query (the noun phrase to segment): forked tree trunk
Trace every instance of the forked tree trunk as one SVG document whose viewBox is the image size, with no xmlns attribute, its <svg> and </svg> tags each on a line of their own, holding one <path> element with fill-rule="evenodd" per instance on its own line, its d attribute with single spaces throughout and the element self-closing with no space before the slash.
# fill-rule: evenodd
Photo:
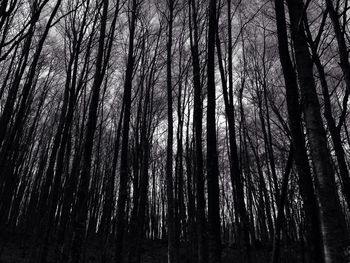
<svg viewBox="0 0 350 263">
<path fill-rule="evenodd" d="M 299 94 L 296 74 L 290 57 L 288 44 L 287 29 L 285 18 L 284 0 L 275 0 L 275 7 L 277 22 L 278 42 L 280 59 L 284 76 L 286 88 L 287 107 L 290 127 L 294 149 L 294 158 L 299 177 L 299 185 L 302 198 L 304 202 L 304 206 L 306 221 L 306 231 L 307 243 L 310 249 L 311 256 L 309 260 L 314 263 L 323 262 L 323 245 L 321 233 L 318 202 L 315 193 L 307 154 L 305 140 L 301 120 L 301 110 L 299 102 Z"/>
<path fill-rule="evenodd" d="M 329 92 L 328 83 L 326 77 L 326 73 L 322 64 L 317 50 L 318 46 L 317 39 L 313 40 L 308 23 L 307 19 L 304 19 L 305 23 L 305 28 L 309 39 L 308 40 L 312 54 L 315 65 L 319 74 L 320 82 L 322 89 L 323 96 L 324 102 L 324 115 L 331 137 L 337 162 L 339 168 L 339 172 L 341 180 L 343 193 L 348 206 L 350 212 L 350 178 L 344 151 L 341 135 L 341 129 L 347 109 L 347 103 L 349 96 L 350 89 L 346 89 L 344 97 L 343 102 L 344 107 L 339 118 L 338 125 L 333 116 L 332 110 L 331 97 Z M 321 24 L 321 31 L 322 29 L 327 17 L 327 12 L 323 16 L 322 26 Z"/>
<path fill-rule="evenodd" d="M 335 181 L 335 174 L 327 145 L 327 137 L 323 124 L 320 111 L 320 107 L 317 95 L 315 82 L 313 76 L 313 65 L 306 39 L 305 31 L 302 20 L 304 5 L 302 0 L 287 0 L 289 11 L 291 26 L 291 32 L 296 59 L 296 63 L 298 74 L 298 79 L 301 91 L 302 99 L 302 107 L 306 124 L 306 128 L 310 146 L 311 157 L 313 162 L 316 179 L 316 187 L 319 199 L 321 226 L 324 244 L 325 262 L 348 262 L 347 253 L 350 243 L 344 215 L 342 211 Z"/>
</svg>

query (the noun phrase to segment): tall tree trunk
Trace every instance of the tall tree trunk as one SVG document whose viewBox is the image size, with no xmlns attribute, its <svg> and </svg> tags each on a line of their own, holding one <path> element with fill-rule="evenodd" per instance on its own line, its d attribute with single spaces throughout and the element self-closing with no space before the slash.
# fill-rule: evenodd
<svg viewBox="0 0 350 263">
<path fill-rule="evenodd" d="M 220 202 L 219 198 L 220 194 L 219 185 L 219 173 L 217 149 L 216 126 L 216 97 L 215 90 L 216 92 L 215 83 L 215 44 L 217 24 L 216 15 L 216 0 L 209 0 L 209 29 L 208 27 L 207 58 L 208 98 L 207 103 L 207 175 L 208 197 L 208 241 L 209 263 L 221 263 L 221 240 L 220 211 Z"/>
<path fill-rule="evenodd" d="M 232 194 L 236 201 L 236 210 L 240 219 L 239 229 L 241 229 L 243 243 L 243 249 L 247 255 L 248 262 L 251 262 L 249 232 L 249 219 L 244 199 L 244 188 L 241 168 L 239 162 L 235 128 L 235 121 L 233 100 L 232 61 L 232 45 L 231 32 L 229 32 L 229 47 L 228 53 L 229 61 L 228 60 L 229 76 L 229 82 L 228 93 L 227 90 L 227 84 L 221 51 L 221 42 L 217 33 L 216 39 L 217 53 L 223 93 L 225 109 L 225 114 L 227 119 L 229 136 L 229 150 L 231 162 L 230 163 L 230 174 L 233 193 Z M 229 25 L 229 31 L 232 28 Z M 229 4 L 232 1 L 228 0 Z M 231 12 L 228 12 L 230 17 Z"/>
<path fill-rule="evenodd" d="M 302 98 L 302 106 L 305 118 L 307 133 L 310 145 L 311 155 L 315 170 L 317 191 L 319 199 L 320 209 L 321 226 L 324 244 L 325 262 L 347 262 L 346 256 L 346 252 L 349 247 L 349 238 L 344 216 L 341 207 L 335 181 L 335 175 L 327 145 L 327 139 L 321 116 L 319 103 L 316 91 L 316 87 L 313 75 L 313 63 L 311 59 L 305 35 L 305 30 L 302 21 L 304 6 L 302 0 L 295 0 L 293 1 L 287 0 L 291 24 L 291 32 L 296 59 L 296 63 L 298 74 L 298 80 L 300 85 Z"/>
<path fill-rule="evenodd" d="M 167 200 L 167 216 L 168 238 L 168 263 L 178 263 L 178 248 L 176 243 L 175 212 L 175 205 L 173 185 L 173 120 L 172 97 L 172 37 L 174 13 L 174 0 L 169 0 L 168 3 L 169 12 L 168 23 L 168 29 L 167 52 L 167 119 L 168 123 L 167 146 L 166 171 Z"/>
<path fill-rule="evenodd" d="M 305 23 L 305 27 L 308 37 L 310 48 L 312 52 L 312 57 L 316 67 L 319 74 L 320 82 L 322 88 L 322 92 L 324 101 L 324 115 L 331 137 L 333 144 L 339 170 L 342 186 L 343 193 L 345 198 L 348 205 L 348 209 L 350 209 L 350 178 L 348 169 L 345 157 L 345 153 L 341 137 L 341 129 L 344 120 L 342 115 L 346 115 L 347 103 L 349 96 L 350 89 L 346 89 L 343 101 L 344 108 L 339 118 L 339 123 L 337 125 L 332 112 L 331 96 L 330 95 L 325 71 L 317 51 L 317 45 L 318 47 L 317 39 L 313 40 L 309 27 L 307 19 L 304 19 Z M 324 13 L 322 22 L 320 30 L 322 30 L 327 17 L 327 13 Z"/>
<path fill-rule="evenodd" d="M 278 42 L 280 59 L 284 76 L 286 88 L 287 106 L 289 121 L 294 149 L 294 158 L 299 177 L 299 184 L 301 195 L 303 199 L 306 219 L 305 229 L 306 229 L 307 242 L 310 248 L 311 257 L 309 261 L 314 263 L 319 262 L 323 262 L 323 241 L 322 241 L 318 202 L 315 193 L 307 154 L 305 140 L 301 120 L 301 110 L 299 102 L 299 94 L 296 74 L 289 54 L 287 31 L 284 4 L 284 0 L 275 0 L 275 7 L 277 22 Z"/>
<path fill-rule="evenodd" d="M 80 175 L 80 180 L 77 193 L 77 202 L 75 207 L 76 211 L 73 221 L 73 229 L 72 252 L 71 254 L 73 263 L 77 263 L 81 262 L 81 253 L 85 235 L 88 210 L 88 198 L 92 157 L 93 144 L 97 121 L 98 105 L 99 104 L 100 90 L 103 79 L 103 63 L 108 63 L 108 60 L 105 56 L 105 48 L 106 28 L 108 12 L 108 7 L 109 1 L 103 1 L 103 6 L 101 18 L 99 41 L 94 80 L 92 88 L 91 103 L 90 101 L 89 110 L 84 139 L 83 151 L 82 168 Z"/>
<path fill-rule="evenodd" d="M 131 13 L 130 21 L 129 36 L 128 58 L 124 86 L 124 95 L 123 99 L 124 107 L 124 114 L 122 136 L 121 158 L 120 165 L 120 179 L 117 205 L 116 234 L 116 244 L 115 263 L 121 263 L 123 259 L 123 247 L 124 233 L 126 225 L 126 204 L 128 196 L 128 169 L 129 161 L 128 157 L 129 137 L 129 133 L 131 109 L 131 99 L 132 83 L 134 67 L 134 42 L 136 25 L 137 21 L 139 4 L 137 0 L 132 0 L 130 9 Z"/>
<path fill-rule="evenodd" d="M 206 222 L 205 209 L 206 205 L 204 189 L 205 182 L 204 178 L 203 165 L 202 133 L 202 120 L 203 116 L 201 79 L 200 78 L 200 65 L 198 45 L 198 33 L 197 8 L 194 0 L 190 0 L 189 4 L 190 42 L 191 46 L 193 79 L 194 93 L 194 107 L 193 114 L 195 145 L 195 165 L 194 170 L 196 189 L 196 196 L 195 194 L 197 205 L 196 213 L 197 233 L 197 243 L 198 263 L 208 263 L 208 257 L 206 231 Z"/>
<path fill-rule="evenodd" d="M 190 252 L 189 257 L 192 262 L 197 262 L 198 260 L 197 255 L 197 251 L 198 247 L 196 246 L 197 242 L 196 243 L 198 237 L 196 234 L 196 225 L 195 216 L 196 218 L 195 209 L 195 200 L 194 189 L 193 174 L 192 172 L 193 170 L 191 157 L 193 156 L 193 150 L 190 146 L 189 137 L 189 119 L 187 123 L 186 138 L 186 158 L 185 156 L 186 164 L 187 183 L 188 209 L 188 226 L 189 246 L 188 248 Z"/>
</svg>

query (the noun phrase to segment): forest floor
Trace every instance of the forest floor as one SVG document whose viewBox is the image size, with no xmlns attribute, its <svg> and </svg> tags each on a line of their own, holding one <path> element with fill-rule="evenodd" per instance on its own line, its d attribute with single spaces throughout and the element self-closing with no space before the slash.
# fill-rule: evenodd
<svg viewBox="0 0 350 263">
<path fill-rule="evenodd" d="M 27 263 L 32 243 L 24 241 L 22 237 L 18 235 L 8 238 L 5 245 L 1 239 L 2 243 L 0 249 L 0 263 Z M 142 250 L 142 263 L 167 263 L 167 249 L 166 242 L 159 240 L 149 241 L 144 242 Z M 101 246 L 99 242 L 93 241 L 92 242 L 88 242 L 85 251 L 85 263 L 101 263 Z M 228 262 L 242 263 L 247 262 L 244 255 L 236 248 L 228 246 L 223 246 L 222 257 L 222 263 L 230 263 Z M 271 248 L 269 247 L 260 246 L 260 247 L 252 250 L 253 263 L 268 263 L 270 258 Z M 300 249 L 294 246 L 288 249 L 282 249 L 281 254 L 281 262 L 286 263 L 302 262 L 298 255 L 300 255 Z M 188 251 L 185 246 L 182 246 L 180 250 L 180 263 L 191 263 L 188 257 Z M 49 249 L 48 259 L 47 263 L 55 263 L 59 261 L 53 245 Z M 113 262 L 111 259 L 106 262 Z"/>
</svg>

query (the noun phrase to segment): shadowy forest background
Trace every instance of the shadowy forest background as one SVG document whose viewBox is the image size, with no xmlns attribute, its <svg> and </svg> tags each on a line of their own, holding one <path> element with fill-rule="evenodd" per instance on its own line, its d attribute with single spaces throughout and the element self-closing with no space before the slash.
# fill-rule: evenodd
<svg viewBox="0 0 350 263">
<path fill-rule="evenodd" d="M 348 102 L 350 89 L 350 2 L 345 0 L 13 0 L 0 1 L 0 262 L 25 262 L 34 263 L 57 262 L 146 263 L 157 262 L 180 263 L 270 262 L 341 263 L 350 261 L 350 184 L 349 165 L 350 147 Z"/>
</svg>

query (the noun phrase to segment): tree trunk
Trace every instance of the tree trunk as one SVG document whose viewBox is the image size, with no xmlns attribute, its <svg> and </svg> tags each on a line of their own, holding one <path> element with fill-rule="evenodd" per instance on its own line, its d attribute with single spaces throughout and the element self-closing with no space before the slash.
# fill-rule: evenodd
<svg viewBox="0 0 350 263">
<path fill-rule="evenodd" d="M 196 213 L 197 233 L 197 249 L 198 263 L 208 263 L 208 257 L 206 231 L 206 222 L 205 209 L 206 205 L 204 189 L 205 182 L 204 178 L 203 165 L 202 133 L 202 120 L 203 116 L 202 101 L 202 92 L 200 74 L 200 67 L 198 45 L 197 8 L 196 10 L 195 0 L 190 0 L 189 7 L 190 12 L 189 17 L 191 51 L 192 57 L 192 68 L 194 92 L 194 103 L 193 118 L 194 126 L 195 148 L 195 162 L 194 172 L 196 188 L 196 196 L 195 194 L 197 205 Z"/>
<path fill-rule="evenodd" d="M 121 263 L 123 259 L 123 249 L 124 233 L 126 225 L 126 203 L 128 196 L 128 169 L 129 161 L 128 157 L 129 135 L 131 108 L 131 100 L 132 82 L 134 67 L 134 42 L 138 11 L 138 6 L 139 4 L 137 0 L 132 0 L 130 24 L 129 32 L 129 39 L 128 56 L 124 87 L 124 95 L 123 99 L 124 107 L 124 114 L 122 136 L 121 158 L 120 165 L 120 176 L 119 191 L 117 205 L 116 234 L 116 244 L 115 263 Z"/>
<path fill-rule="evenodd" d="M 169 12 L 168 23 L 168 29 L 167 52 L 167 118 L 168 122 L 167 147 L 166 172 L 167 198 L 167 216 L 168 238 L 168 263 L 178 263 L 178 247 L 176 247 L 175 209 L 175 205 L 173 185 L 173 120 L 172 97 L 172 40 L 173 36 L 172 36 L 174 13 L 174 0 L 169 0 L 168 3 Z"/>
<path fill-rule="evenodd" d="M 82 167 L 77 194 L 76 213 L 73 220 L 73 229 L 72 252 L 71 254 L 73 263 L 77 263 L 81 262 L 81 252 L 85 236 L 88 207 L 88 200 L 92 154 L 94 138 L 98 116 L 97 116 L 100 93 L 100 89 L 103 79 L 103 63 L 108 63 L 108 59 L 104 57 L 105 55 L 104 49 L 105 47 L 106 29 L 108 10 L 108 1 L 104 1 L 101 19 L 100 32 L 97 57 L 94 80 L 92 91 L 91 100 L 89 108 L 88 119 L 86 125 L 86 130 L 84 140 Z"/>
<path fill-rule="evenodd" d="M 229 25 L 229 47 L 228 54 L 229 60 L 228 64 L 229 72 L 229 86 L 228 88 L 229 92 L 227 92 L 227 84 L 224 67 L 222 62 L 221 45 L 218 33 L 216 37 L 216 41 L 218 60 L 224 99 L 225 113 L 227 119 L 229 136 L 229 150 L 231 162 L 230 163 L 230 174 L 233 193 L 232 194 L 236 201 L 236 210 L 240 219 L 239 224 L 240 222 L 239 228 L 243 234 L 243 249 L 247 257 L 248 262 L 251 262 L 249 232 L 249 219 L 244 199 L 244 188 L 242 180 L 242 171 L 239 162 L 235 128 L 235 121 L 233 100 L 232 63 L 232 43 L 230 28 L 231 29 Z M 229 18 L 231 15 L 229 11 Z"/>
<path fill-rule="evenodd" d="M 321 226 L 324 244 L 325 262 L 347 262 L 346 256 L 346 252 L 349 247 L 349 239 L 344 216 L 341 207 L 335 181 L 335 174 L 333 169 L 327 144 L 327 139 L 321 116 L 319 103 L 316 91 L 316 87 L 313 75 L 313 63 L 310 56 L 303 25 L 300 21 L 302 20 L 304 6 L 302 0 L 295 0 L 293 1 L 287 0 L 291 24 L 291 31 L 296 59 L 296 63 L 298 74 L 298 79 L 301 91 L 302 99 L 302 107 L 304 114 L 311 153 L 316 179 L 317 192 L 319 198 Z"/>
<path fill-rule="evenodd" d="M 309 39 L 309 43 L 312 53 L 313 61 L 316 67 L 319 74 L 320 82 L 322 88 L 322 92 L 324 100 L 324 115 L 331 137 L 333 144 L 339 170 L 342 186 L 343 193 L 346 201 L 348 205 L 348 209 L 350 209 L 350 178 L 348 169 L 345 157 L 345 154 L 341 137 L 341 133 L 340 133 L 343 122 L 342 117 L 343 114 L 346 114 L 346 106 L 345 106 L 339 119 L 339 123 L 337 125 L 332 112 L 331 97 L 330 97 L 328 85 L 325 72 L 319 56 L 317 52 L 317 43 L 312 38 L 307 19 L 303 19 L 305 20 L 305 28 Z M 348 100 L 350 89 L 347 89 L 344 96 L 343 105 L 346 105 Z M 324 22 L 328 14 L 324 14 Z"/>
<path fill-rule="evenodd" d="M 208 85 L 207 116 L 207 175 L 208 197 L 208 241 L 209 263 L 221 263 L 221 239 L 220 210 L 220 202 L 219 198 L 220 194 L 219 185 L 219 173 L 217 149 L 216 126 L 216 116 L 215 71 L 215 44 L 217 24 L 216 15 L 216 0 L 209 0 L 209 23 L 207 48 L 208 46 L 207 55 L 207 76 L 208 80 L 207 85 Z"/>
<path fill-rule="evenodd" d="M 287 107 L 292 138 L 295 153 L 294 157 L 299 177 L 299 184 L 301 195 L 303 199 L 306 219 L 306 230 L 307 242 L 310 248 L 311 257 L 309 261 L 314 263 L 319 262 L 323 262 L 323 241 L 322 241 L 318 202 L 315 193 L 306 148 L 305 140 L 301 120 L 301 111 L 299 103 L 299 95 L 296 75 L 289 53 L 287 31 L 285 17 L 284 0 L 275 0 L 275 7 L 277 22 L 278 41 L 280 58 L 286 86 Z"/>
<path fill-rule="evenodd" d="M 278 206 L 278 211 L 277 218 L 275 224 L 275 228 L 273 244 L 273 248 L 272 252 L 271 263 L 275 263 L 279 262 L 280 256 L 281 231 L 285 217 L 284 210 L 287 197 L 288 183 L 290 174 L 292 169 L 293 161 L 293 146 L 290 146 L 290 148 L 287 162 L 283 178 L 281 196 L 280 195 Z"/>
</svg>

